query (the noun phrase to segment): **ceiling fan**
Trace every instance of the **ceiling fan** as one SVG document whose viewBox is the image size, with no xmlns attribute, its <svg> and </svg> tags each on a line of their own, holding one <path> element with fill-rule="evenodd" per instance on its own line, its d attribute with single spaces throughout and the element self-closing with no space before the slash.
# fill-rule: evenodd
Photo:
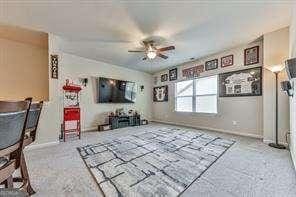
<svg viewBox="0 0 296 197">
<path fill-rule="evenodd" d="M 172 50 L 176 49 L 175 48 L 175 46 L 170 46 L 157 49 L 155 46 L 155 42 L 152 40 L 150 41 L 142 41 L 144 48 L 140 50 L 130 50 L 127 52 L 142 52 L 146 55 L 142 60 L 153 59 L 157 57 L 157 56 L 162 58 L 167 60 L 168 56 L 162 54 L 161 52 Z"/>
</svg>

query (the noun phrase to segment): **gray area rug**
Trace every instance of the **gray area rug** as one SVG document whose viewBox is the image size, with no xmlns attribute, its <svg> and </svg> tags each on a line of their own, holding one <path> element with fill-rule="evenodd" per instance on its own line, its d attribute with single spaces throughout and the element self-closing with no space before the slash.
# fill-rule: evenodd
<svg viewBox="0 0 296 197">
<path fill-rule="evenodd" d="M 106 140 L 100 143 L 85 146 L 77 148 L 82 158 L 100 187 L 104 195 L 108 197 L 119 196 L 135 196 L 139 197 L 162 196 L 178 196 L 206 171 L 225 151 L 235 143 L 234 141 L 220 138 L 196 131 L 174 128 L 161 128 L 163 129 L 145 131 L 132 135 L 125 136 L 114 140 Z"/>
</svg>

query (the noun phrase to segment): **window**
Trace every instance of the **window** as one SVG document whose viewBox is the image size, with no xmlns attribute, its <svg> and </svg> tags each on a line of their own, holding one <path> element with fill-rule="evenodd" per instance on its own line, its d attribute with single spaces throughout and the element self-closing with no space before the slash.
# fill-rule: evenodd
<svg viewBox="0 0 296 197">
<path fill-rule="evenodd" d="M 191 112 L 192 112 L 193 106 L 193 80 L 188 80 L 190 81 L 184 81 L 176 83 L 176 104 L 176 111 Z"/>
<path fill-rule="evenodd" d="M 175 83 L 175 111 L 186 112 L 209 113 L 217 113 L 217 75 L 213 76 L 207 77 L 197 79 L 179 82 Z"/>
</svg>

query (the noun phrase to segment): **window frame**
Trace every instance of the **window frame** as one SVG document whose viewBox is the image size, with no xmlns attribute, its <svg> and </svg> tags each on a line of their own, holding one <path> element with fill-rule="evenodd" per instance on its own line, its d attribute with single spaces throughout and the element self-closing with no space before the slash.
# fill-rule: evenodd
<svg viewBox="0 0 296 197">
<path fill-rule="evenodd" d="M 174 111 L 178 113 L 189 113 L 198 114 L 213 115 L 217 115 L 218 113 L 218 79 L 218 75 L 212 75 L 210 76 L 206 76 L 192 79 L 186 80 L 182 80 L 185 81 L 192 81 L 193 85 L 193 88 L 192 95 L 188 96 L 177 96 L 177 83 L 181 82 L 183 81 L 180 81 L 176 82 L 174 86 L 175 90 L 175 96 L 174 94 L 175 100 L 174 98 L 175 104 Z M 212 76 L 216 76 L 217 86 L 217 90 L 216 94 L 210 93 L 212 94 L 196 94 L 196 84 L 198 79 L 212 77 Z M 216 96 L 216 112 L 197 112 L 196 109 L 196 103 L 197 97 L 202 97 L 204 96 Z M 183 98 L 186 97 L 191 97 L 192 99 L 192 111 L 177 111 L 177 98 Z"/>
</svg>

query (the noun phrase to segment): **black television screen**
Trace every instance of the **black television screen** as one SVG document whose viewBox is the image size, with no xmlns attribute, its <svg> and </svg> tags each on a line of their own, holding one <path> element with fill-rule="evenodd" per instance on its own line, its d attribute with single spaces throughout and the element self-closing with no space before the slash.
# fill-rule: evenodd
<svg viewBox="0 0 296 197">
<path fill-rule="evenodd" d="M 118 80 L 107 78 L 100 77 L 97 81 L 97 102 L 100 103 L 134 103 L 136 95 L 136 86 L 134 82 Z"/>
</svg>

